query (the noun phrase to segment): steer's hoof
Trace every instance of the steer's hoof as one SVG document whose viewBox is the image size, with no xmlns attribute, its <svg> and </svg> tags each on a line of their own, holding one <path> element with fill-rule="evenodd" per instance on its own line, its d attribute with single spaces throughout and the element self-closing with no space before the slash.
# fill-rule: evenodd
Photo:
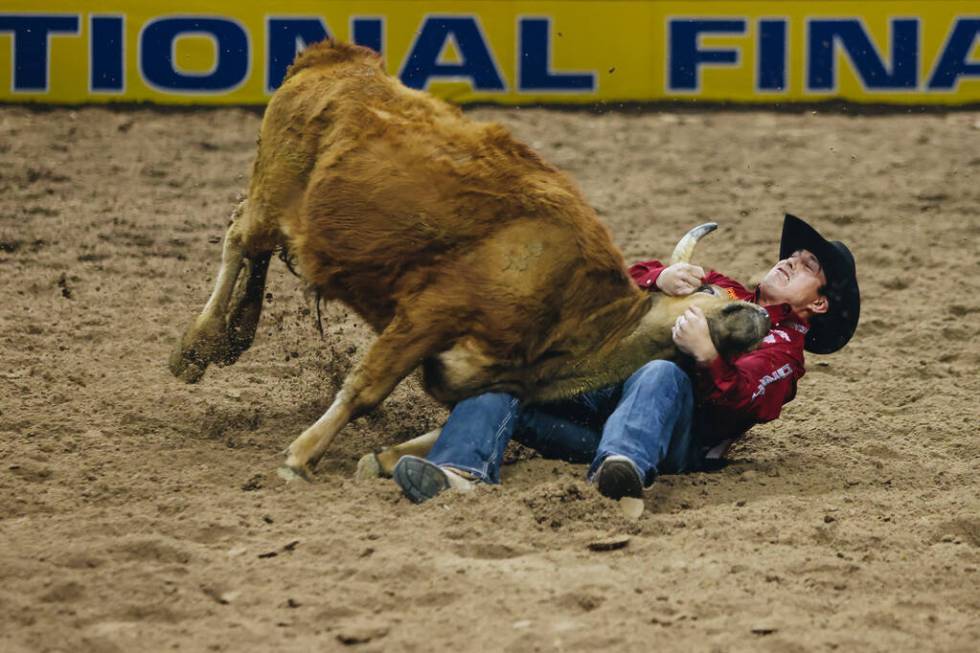
<svg viewBox="0 0 980 653">
<path fill-rule="evenodd" d="M 206 370 L 207 364 L 199 361 L 193 351 L 186 351 L 182 346 L 178 346 L 172 353 L 168 361 L 168 368 L 175 377 L 186 383 L 195 383 L 202 378 Z"/>
<path fill-rule="evenodd" d="M 364 480 L 379 478 L 385 476 L 379 460 L 377 454 L 373 453 L 369 453 L 361 457 L 358 462 L 355 474 L 355 479 Z"/>
<path fill-rule="evenodd" d="M 168 366 L 173 375 L 187 383 L 194 383 L 202 378 L 209 364 L 214 363 L 219 365 L 233 363 L 242 351 L 233 352 L 225 324 L 219 320 L 201 321 L 200 318 L 189 326 L 178 342 L 169 359 Z"/>
<path fill-rule="evenodd" d="M 180 361 L 180 363 L 176 363 L 172 361 L 169 367 L 172 374 L 180 380 L 186 383 L 191 384 L 198 382 L 205 374 L 205 367 L 193 362 Z"/>
<path fill-rule="evenodd" d="M 278 467 L 277 472 L 278 476 L 287 482 L 293 484 L 304 483 L 308 483 L 312 482 L 310 473 L 305 468 L 296 468 L 286 465 Z"/>
</svg>

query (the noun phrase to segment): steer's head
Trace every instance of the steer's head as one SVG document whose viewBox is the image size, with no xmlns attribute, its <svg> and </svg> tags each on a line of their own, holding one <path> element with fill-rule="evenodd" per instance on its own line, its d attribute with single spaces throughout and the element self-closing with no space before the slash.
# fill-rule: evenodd
<svg viewBox="0 0 980 653">
<path fill-rule="evenodd" d="M 678 314 L 690 306 L 698 306 L 705 314 L 713 343 L 720 354 L 724 356 L 731 356 L 751 350 L 760 343 L 770 330 L 770 314 L 763 308 L 753 303 L 731 299 L 726 289 L 712 285 L 704 285 L 691 295 L 676 298 Z M 708 223 L 693 229 L 685 235 L 677 245 L 669 263 L 690 262 L 695 246 L 700 238 L 716 229 L 717 223 Z"/>
<path fill-rule="evenodd" d="M 726 357 L 746 352 L 756 347 L 771 329 L 769 313 L 763 308 L 750 302 L 731 300 L 724 289 L 716 286 L 702 286 L 698 291 L 684 299 L 687 306 L 698 305 L 705 314 L 713 343 L 720 354 Z"/>
</svg>

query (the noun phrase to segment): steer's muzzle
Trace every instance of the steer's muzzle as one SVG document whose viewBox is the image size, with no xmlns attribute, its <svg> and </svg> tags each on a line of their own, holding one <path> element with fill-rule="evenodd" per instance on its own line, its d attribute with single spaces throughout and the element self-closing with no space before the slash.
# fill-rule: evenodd
<svg viewBox="0 0 980 653">
<path fill-rule="evenodd" d="M 715 315 L 708 317 L 709 329 L 715 348 L 723 355 L 732 355 L 748 351 L 756 347 L 769 332 L 771 325 L 768 311 L 758 305 L 748 302 L 739 301 L 725 304 Z"/>
</svg>

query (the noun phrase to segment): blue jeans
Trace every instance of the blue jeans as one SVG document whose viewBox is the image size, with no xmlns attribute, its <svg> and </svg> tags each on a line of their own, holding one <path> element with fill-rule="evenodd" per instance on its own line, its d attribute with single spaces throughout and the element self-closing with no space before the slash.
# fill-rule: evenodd
<svg viewBox="0 0 980 653">
<path fill-rule="evenodd" d="M 543 456 L 575 463 L 591 463 L 589 478 L 609 455 L 624 455 L 633 462 L 646 484 L 651 484 L 658 473 L 689 471 L 698 467 L 701 459 L 700 449 L 691 433 L 693 396 L 690 379 L 676 364 L 658 360 L 647 363 L 623 382 L 583 394 L 569 400 L 526 406 L 508 393 L 488 393 L 464 400 L 454 407 L 427 459 L 434 463 L 468 472 L 486 482 L 499 483 L 499 472 L 507 442 L 513 439 L 540 452 Z"/>
</svg>

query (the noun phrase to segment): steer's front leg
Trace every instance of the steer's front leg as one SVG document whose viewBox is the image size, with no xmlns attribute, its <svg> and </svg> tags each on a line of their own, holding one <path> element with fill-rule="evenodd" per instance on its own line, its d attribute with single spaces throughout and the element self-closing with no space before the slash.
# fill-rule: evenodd
<svg viewBox="0 0 980 653">
<path fill-rule="evenodd" d="M 311 481 L 313 467 L 326 450 L 336 435 L 354 416 L 356 408 L 356 398 L 345 380 L 345 383 L 326 412 L 291 443 L 287 450 L 287 459 L 285 465 L 278 470 L 279 475 L 287 481 L 302 480 Z"/>
<path fill-rule="evenodd" d="M 348 376 L 333 402 L 323 415 L 288 446 L 286 464 L 279 469 L 279 475 L 288 480 L 311 480 L 313 468 L 326 451 L 334 438 L 349 421 L 371 410 L 387 397 L 397 384 L 446 340 L 446 330 L 437 324 L 427 324 L 416 316 L 414 321 L 410 316 L 398 315 L 371 346 L 363 360 L 359 362 Z"/>
<path fill-rule="evenodd" d="M 396 464 L 404 455 L 412 455 L 418 457 L 424 457 L 431 451 L 441 432 L 441 427 L 409 440 L 386 448 L 380 451 L 366 454 L 359 460 L 356 472 L 356 477 L 363 480 L 382 477 L 391 477 Z"/>
</svg>

